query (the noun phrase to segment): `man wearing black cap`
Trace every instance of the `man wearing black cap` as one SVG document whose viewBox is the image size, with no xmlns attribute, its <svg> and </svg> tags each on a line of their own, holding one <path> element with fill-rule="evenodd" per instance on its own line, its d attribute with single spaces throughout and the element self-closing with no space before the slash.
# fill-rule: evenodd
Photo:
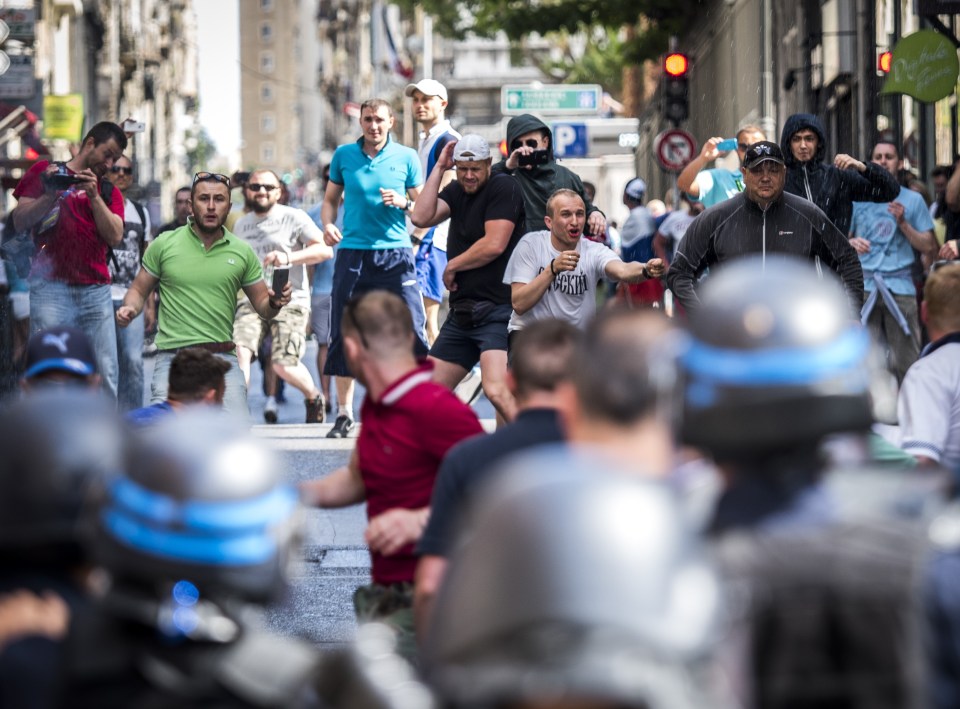
<svg viewBox="0 0 960 709">
<path fill-rule="evenodd" d="M 764 263 L 778 253 L 809 258 L 819 268 L 822 263 L 836 273 L 842 281 L 854 312 L 858 318 L 863 299 L 863 275 L 856 252 L 820 208 L 805 199 L 784 192 L 786 168 L 782 152 L 777 143 L 762 141 L 754 144 L 746 151 L 743 164 L 745 188 L 743 192 L 706 210 L 690 224 L 667 274 L 667 284 L 681 304 L 688 310 L 695 310 L 701 304 L 694 284 L 706 269 L 747 254 L 762 254 Z"/>
<path fill-rule="evenodd" d="M 73 385 L 95 389 L 101 384 L 101 377 L 97 370 L 95 353 L 88 337 L 80 329 L 68 327 L 56 327 L 39 331 L 32 335 L 27 346 L 26 367 L 21 386 L 25 393 L 49 385 Z"/>
</svg>

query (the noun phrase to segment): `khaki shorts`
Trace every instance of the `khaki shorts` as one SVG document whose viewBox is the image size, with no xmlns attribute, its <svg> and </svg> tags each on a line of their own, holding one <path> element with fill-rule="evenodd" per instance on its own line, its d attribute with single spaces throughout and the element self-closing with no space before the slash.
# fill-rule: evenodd
<svg viewBox="0 0 960 709">
<path fill-rule="evenodd" d="M 273 340 L 271 361 L 286 366 L 294 366 L 301 361 L 306 350 L 306 330 L 310 314 L 309 309 L 299 305 L 290 304 L 282 308 L 276 318 L 270 321 L 263 320 L 248 302 L 244 302 L 237 309 L 234 325 L 234 342 L 238 345 L 246 348 L 254 353 L 258 351 L 260 342 L 267 331 L 268 325 Z"/>
</svg>

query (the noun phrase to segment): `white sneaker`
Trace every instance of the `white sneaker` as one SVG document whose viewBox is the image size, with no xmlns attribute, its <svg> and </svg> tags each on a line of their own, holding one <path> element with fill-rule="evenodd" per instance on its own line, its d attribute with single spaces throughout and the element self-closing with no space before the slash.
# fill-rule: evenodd
<svg viewBox="0 0 960 709">
<path fill-rule="evenodd" d="M 276 401 L 267 401 L 263 415 L 266 422 L 270 424 L 275 424 L 278 420 L 278 409 Z"/>
</svg>

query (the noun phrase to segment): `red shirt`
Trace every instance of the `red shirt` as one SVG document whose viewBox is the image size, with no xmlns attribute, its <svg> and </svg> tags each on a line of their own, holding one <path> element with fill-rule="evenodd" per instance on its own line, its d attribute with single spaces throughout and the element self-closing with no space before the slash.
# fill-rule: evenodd
<svg viewBox="0 0 960 709">
<path fill-rule="evenodd" d="M 428 364 L 419 367 L 392 384 L 377 402 L 365 397 L 361 412 L 362 427 L 356 444 L 361 476 L 366 487 L 368 519 L 393 508 L 417 509 L 428 506 L 439 466 L 447 451 L 461 440 L 483 432 L 482 427 L 472 409 L 465 405 L 448 389 L 432 381 L 432 366 Z M 371 552 L 373 582 L 381 584 L 413 581 L 417 560 L 412 543 L 390 557 Z"/>
<path fill-rule="evenodd" d="M 88 197 L 83 190 L 74 187 L 64 192 L 60 204 L 60 215 L 57 224 L 51 229 L 53 233 L 40 240 L 45 244 L 35 259 L 31 275 L 75 285 L 109 284 L 111 281 L 107 265 L 107 244 L 99 237 Z M 14 191 L 14 197 L 40 198 L 44 193 L 44 187 L 40 176 L 49 165 L 49 161 L 38 161 L 26 173 Z M 124 198 L 119 189 L 113 188 L 109 208 L 123 220 L 124 215 Z"/>
</svg>

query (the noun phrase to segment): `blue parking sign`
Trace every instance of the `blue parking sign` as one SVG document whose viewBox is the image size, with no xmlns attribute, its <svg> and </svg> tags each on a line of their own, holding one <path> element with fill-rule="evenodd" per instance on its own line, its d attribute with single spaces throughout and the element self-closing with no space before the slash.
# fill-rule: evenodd
<svg viewBox="0 0 960 709">
<path fill-rule="evenodd" d="M 552 123 L 555 156 L 560 158 L 569 157 L 587 157 L 589 149 L 589 138 L 586 124 L 580 123 Z"/>
</svg>

